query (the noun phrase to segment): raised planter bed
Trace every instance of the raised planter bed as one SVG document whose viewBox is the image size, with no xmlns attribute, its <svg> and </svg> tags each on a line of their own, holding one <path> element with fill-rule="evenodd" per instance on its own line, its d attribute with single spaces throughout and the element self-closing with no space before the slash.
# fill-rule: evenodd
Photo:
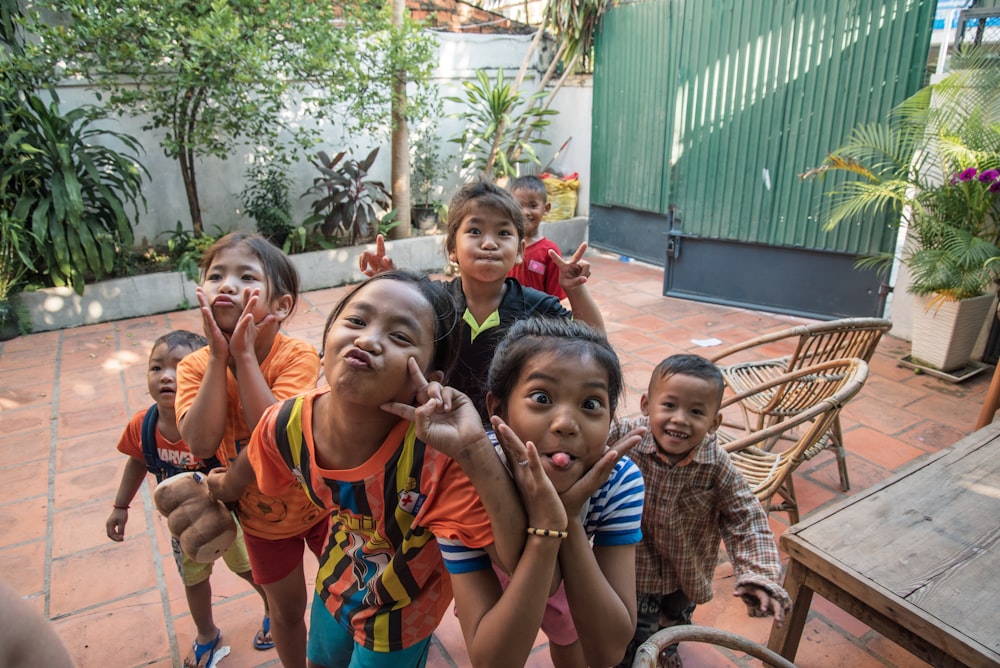
<svg viewBox="0 0 1000 668">
<path fill-rule="evenodd" d="M 179 272 L 165 272 L 97 282 L 86 286 L 83 296 L 77 295 L 71 288 L 48 288 L 21 294 L 22 302 L 31 314 L 32 332 L 56 330 L 196 307 L 195 283 Z M 332 250 L 290 255 L 300 274 L 302 291 L 306 292 L 361 281 L 364 277 L 358 267 L 358 259 L 362 251 L 373 246 L 354 246 Z M 442 235 L 428 235 L 387 242 L 387 252 L 399 267 L 440 273 L 446 262 Z M 558 244 L 565 254 L 572 253 L 587 236 L 587 218 L 576 218 L 542 224 L 543 233 Z"/>
</svg>

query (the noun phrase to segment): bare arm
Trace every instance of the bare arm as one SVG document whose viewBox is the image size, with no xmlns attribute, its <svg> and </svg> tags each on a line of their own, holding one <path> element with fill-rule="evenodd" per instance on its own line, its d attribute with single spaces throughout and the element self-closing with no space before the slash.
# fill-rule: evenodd
<svg viewBox="0 0 1000 668">
<path fill-rule="evenodd" d="M 130 456 L 123 471 L 121 481 L 113 503 L 114 507 L 106 522 L 106 529 L 107 535 L 112 541 L 120 542 L 124 540 L 125 526 L 128 516 L 127 506 L 131 503 L 142 484 L 147 472 L 145 464 L 142 460 Z"/>
<path fill-rule="evenodd" d="M 585 323 L 604 333 L 605 325 L 597 303 L 585 285 L 590 277 L 590 263 L 582 259 L 587 247 L 586 241 L 578 247 L 568 261 L 564 261 L 554 250 L 549 250 L 549 255 L 559 268 L 560 272 L 560 284 L 566 294 L 574 319 Z"/>
<path fill-rule="evenodd" d="M 182 416 L 178 418 L 178 427 L 182 437 L 193 455 L 202 459 L 213 457 L 219 448 L 225 431 L 227 386 L 227 367 L 229 359 L 229 345 L 215 321 L 209 304 L 203 292 L 198 287 L 197 294 L 201 309 L 203 322 L 210 349 L 209 360 L 194 400 L 189 410 Z"/>
<path fill-rule="evenodd" d="M 228 469 L 216 468 L 209 472 L 206 481 L 211 497 L 226 503 L 234 502 L 239 499 L 246 487 L 255 480 L 255 474 L 247 455 L 247 451 L 243 449 Z"/>
<path fill-rule="evenodd" d="M 467 396 L 453 389 L 425 379 L 416 361 L 411 358 L 408 366 L 419 390 L 417 394 L 417 407 L 399 403 L 385 404 L 383 409 L 414 423 L 419 437 L 456 461 L 469 478 L 480 497 L 493 529 L 497 557 L 503 568 L 509 572 L 517 562 L 525 543 L 527 525 L 523 506 L 513 481 L 501 462 L 484 430 L 478 412 Z"/>
<path fill-rule="evenodd" d="M 559 537 L 530 535 L 506 589 L 502 590 L 492 569 L 452 576 L 457 611 L 473 667 L 496 666 L 500 667 L 524 665 L 532 648 L 542 620 L 561 542 Z M 523 444 L 503 423 L 493 422 L 508 461 L 520 463 L 512 467 L 517 486 L 530 509 L 531 526 L 558 531 L 563 530 L 567 522 L 564 508 L 554 488 L 545 473 L 536 450 L 531 443 Z"/>
<path fill-rule="evenodd" d="M 41 666 L 48 668 L 72 668 L 76 665 L 62 641 L 50 623 L 8 585 L 0 581 L 0 666 L 7 668 L 30 668 Z"/>
</svg>

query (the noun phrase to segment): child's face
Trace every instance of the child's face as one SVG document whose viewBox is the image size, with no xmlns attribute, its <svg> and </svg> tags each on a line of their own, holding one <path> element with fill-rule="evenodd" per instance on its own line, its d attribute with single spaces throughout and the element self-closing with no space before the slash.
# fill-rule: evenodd
<svg viewBox="0 0 1000 668">
<path fill-rule="evenodd" d="M 535 444 L 545 471 L 559 493 L 563 493 L 582 477 L 605 452 L 611 417 L 607 372 L 593 357 L 575 358 L 568 364 L 566 358 L 556 355 L 537 355 L 525 364 L 510 394 L 505 410 L 500 413 L 512 429 L 524 442 L 531 441 Z"/>
<path fill-rule="evenodd" d="M 383 279 L 372 281 L 358 288 L 327 332 L 323 360 L 324 375 L 335 396 L 368 406 L 376 407 L 390 401 L 408 403 L 414 398 L 417 388 L 408 368 L 408 360 L 413 357 L 425 373 L 434 352 L 435 319 L 431 305 L 415 286 L 397 280 Z"/>
<path fill-rule="evenodd" d="M 272 305 L 269 284 L 261 261 L 244 243 L 220 250 L 215 256 L 206 272 L 201 286 L 211 305 L 214 317 L 220 329 L 227 334 L 232 333 L 243 311 L 245 290 L 260 290 L 256 306 L 253 311 L 254 320 L 258 323 L 271 312 L 281 320 L 287 316 L 287 308 L 282 305 L 291 299 L 277 300 Z"/>
<path fill-rule="evenodd" d="M 649 416 L 649 428 L 660 453 L 672 463 L 676 463 L 701 442 L 706 434 L 715 432 L 722 420 L 717 387 L 707 380 L 693 376 L 681 374 L 674 374 L 654 383 L 652 389 L 642 396 L 640 405 L 643 415 Z"/>
<path fill-rule="evenodd" d="M 545 201 L 545 197 L 531 189 L 523 188 L 519 188 L 511 192 L 521 207 L 522 213 L 524 219 L 525 235 L 526 239 L 531 239 L 537 235 L 540 223 L 543 217 L 550 210 L 550 204 Z"/>
<path fill-rule="evenodd" d="M 190 348 L 183 346 L 168 347 L 166 343 L 160 343 L 153 348 L 148 361 L 147 376 L 147 384 L 148 392 L 161 410 L 173 410 L 176 391 L 177 366 L 184 357 L 192 352 Z"/>
<path fill-rule="evenodd" d="M 449 259 L 460 266 L 463 278 L 468 278 L 485 283 L 501 281 L 505 278 L 513 266 L 521 261 L 524 243 L 518 236 L 517 229 L 513 221 L 497 210 L 473 204 L 468 214 L 460 223 L 456 235 L 454 248 L 449 254 Z"/>
</svg>

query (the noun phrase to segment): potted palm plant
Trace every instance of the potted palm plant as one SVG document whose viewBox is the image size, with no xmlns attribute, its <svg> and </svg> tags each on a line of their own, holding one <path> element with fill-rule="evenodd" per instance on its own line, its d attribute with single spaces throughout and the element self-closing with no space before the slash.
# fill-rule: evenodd
<svg viewBox="0 0 1000 668">
<path fill-rule="evenodd" d="M 953 72 L 939 82 L 926 86 L 895 109 L 886 122 L 855 127 L 845 144 L 829 154 L 821 166 L 803 173 L 802 178 L 818 177 L 835 170 L 850 176 L 830 191 L 832 206 L 823 217 L 828 230 L 842 223 L 871 224 L 872 220 L 907 226 L 907 240 L 899 252 L 861 258 L 858 266 L 888 268 L 896 259 L 907 268 L 912 279 L 908 291 L 916 296 L 918 305 L 914 310 L 912 362 L 946 372 L 965 366 L 990 308 L 1000 269 L 1000 120 L 1000 69 L 987 57 L 968 52 L 953 59 Z"/>
</svg>

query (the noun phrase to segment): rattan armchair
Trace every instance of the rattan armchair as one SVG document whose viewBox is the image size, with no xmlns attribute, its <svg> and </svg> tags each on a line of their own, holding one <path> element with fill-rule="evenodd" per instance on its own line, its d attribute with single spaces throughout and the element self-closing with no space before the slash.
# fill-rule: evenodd
<svg viewBox="0 0 1000 668">
<path fill-rule="evenodd" d="M 840 358 L 859 358 L 866 363 L 870 361 L 882 336 L 891 329 L 891 321 L 879 318 L 849 318 L 793 327 L 762 335 L 724 349 L 710 358 L 719 365 L 726 383 L 733 392 L 740 393 L 798 368 Z M 799 410 L 796 405 L 785 403 L 784 398 L 765 393 L 744 400 L 748 420 L 751 413 L 757 429 L 781 421 Z M 842 489 L 846 492 L 850 487 L 841 424 L 838 416 L 833 422 L 829 431 L 803 458 L 809 459 L 825 449 L 833 449 L 836 456 Z"/>
<path fill-rule="evenodd" d="M 748 404 L 772 402 L 796 407 L 785 419 L 759 429 L 754 422 L 746 422 L 742 429 L 733 430 L 725 425 L 717 431 L 719 445 L 729 452 L 733 461 L 767 511 L 787 511 L 792 525 L 799 521 L 799 510 L 795 494 L 792 474 L 805 458 L 805 453 L 819 444 L 826 437 L 843 406 L 859 392 L 867 378 L 869 365 L 858 357 L 830 361 L 798 369 L 726 398 L 723 403 L 723 412 L 733 408 L 743 411 Z M 783 439 L 791 443 L 786 447 L 774 445 Z M 781 502 L 773 501 L 777 494 Z"/>
<path fill-rule="evenodd" d="M 670 645 L 680 642 L 700 642 L 724 647 L 747 654 L 764 662 L 764 664 L 780 668 L 796 668 L 795 664 L 775 652 L 740 635 L 716 628 L 694 625 L 677 625 L 660 630 L 644 642 L 638 649 L 633 664 L 633 668 L 654 668 L 660 665 L 658 656 L 662 650 Z"/>
</svg>

